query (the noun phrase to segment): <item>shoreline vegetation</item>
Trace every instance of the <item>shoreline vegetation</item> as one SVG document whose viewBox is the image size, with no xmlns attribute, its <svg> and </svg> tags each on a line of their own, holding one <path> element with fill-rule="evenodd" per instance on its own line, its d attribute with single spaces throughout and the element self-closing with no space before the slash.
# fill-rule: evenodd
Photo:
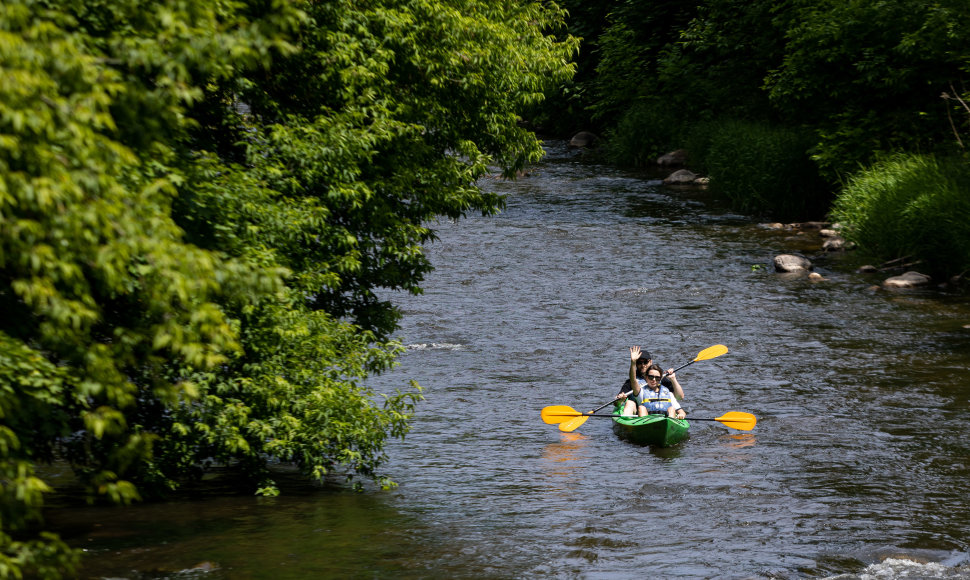
<svg viewBox="0 0 970 580">
<path fill-rule="evenodd" d="M 539 128 L 566 138 L 582 130 L 596 135 L 595 154 L 604 161 L 618 166 L 649 167 L 671 150 L 687 151 L 686 169 L 707 178 L 711 191 L 729 201 L 735 210 L 778 221 L 828 221 L 841 225 L 841 234 L 876 264 L 908 257 L 937 281 L 963 277 L 970 269 L 970 169 L 965 146 L 970 136 L 970 93 L 965 83 L 970 75 L 970 16 L 958 2 L 905 0 L 891 4 L 856 1 L 823 3 L 717 0 L 694 2 L 627 3 L 562 0 L 568 12 L 567 30 L 583 38 L 576 77 L 552 100 L 560 109 L 547 107 L 533 118 Z"/>
<path fill-rule="evenodd" d="M 534 130 L 564 136 L 585 129 L 604 136 L 601 152 L 611 163 L 641 166 L 676 148 L 689 151 L 688 166 L 710 178 L 710 187 L 747 212 L 786 221 L 836 218 L 860 248 L 891 259 L 913 256 L 942 276 L 970 270 L 967 139 L 970 110 L 970 15 L 963 0 L 831 1 L 718 0 L 649 2 L 492 0 L 387 2 L 104 2 L 100 0 L 4 0 L 0 8 L 0 430 L 0 577 L 73 578 L 82 554 L 44 526 L 44 505 L 53 485 L 37 467 L 64 460 L 92 503 L 120 504 L 165 497 L 202 479 L 208 466 L 232 464 L 251 492 L 270 497 L 281 492 L 270 465 L 285 463 L 313 482 L 344 473 L 352 485 L 394 486 L 382 471 L 387 440 L 405 437 L 423 391 L 415 381 L 375 393 L 367 379 L 391 369 L 404 347 L 392 338 L 401 313 L 383 291 L 421 292 L 436 220 L 497 213 L 505 200 L 474 185 L 495 166 L 512 178 L 543 154 Z"/>
<path fill-rule="evenodd" d="M 339 478 L 351 489 L 394 487 L 383 468 L 387 441 L 406 437 L 423 390 L 413 379 L 376 390 L 372 377 L 392 369 L 404 347 L 393 338 L 402 312 L 383 296 L 398 291 L 418 294 L 431 265 L 422 249 L 435 240 L 435 220 L 494 214 L 504 208 L 504 198 L 474 186 L 495 165 L 508 177 L 542 156 L 541 142 L 518 119 L 573 76 L 579 39 L 563 32 L 565 14 L 556 4 L 498 0 L 464 2 L 461 10 L 446 2 L 180 1 L 4 0 L 0 10 L 0 355 L 0 578 L 75 578 L 83 552 L 48 530 L 43 508 L 56 483 L 46 465 L 69 465 L 86 501 L 105 506 L 160 499 L 191 489 L 218 465 L 232 465 L 240 485 L 262 497 L 284 493 L 275 464 L 289 465 L 310 482 Z"/>
</svg>

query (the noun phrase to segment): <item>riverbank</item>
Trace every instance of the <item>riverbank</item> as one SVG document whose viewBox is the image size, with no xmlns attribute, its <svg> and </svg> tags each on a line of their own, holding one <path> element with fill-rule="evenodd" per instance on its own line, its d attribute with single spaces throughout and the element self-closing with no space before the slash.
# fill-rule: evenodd
<svg viewBox="0 0 970 580">
<path fill-rule="evenodd" d="M 777 178 L 765 179 L 763 174 L 780 171 L 778 167 L 769 167 L 764 154 L 757 154 L 758 162 L 736 163 L 751 171 L 746 182 L 740 175 L 729 179 L 727 183 L 695 170 L 706 163 L 684 149 L 676 149 L 645 163 L 638 169 L 679 192 L 704 191 L 707 199 L 727 204 L 732 209 L 753 215 L 790 214 L 796 207 L 800 213 L 815 208 L 808 221 L 766 223 L 765 227 L 793 232 L 797 235 L 817 233 L 822 237 L 820 244 L 809 244 L 809 251 L 827 255 L 852 254 L 861 272 L 873 274 L 888 273 L 897 276 L 914 272 L 905 279 L 892 280 L 886 287 L 906 288 L 931 286 L 946 292 L 967 292 L 970 288 L 966 275 L 970 270 L 970 202 L 966 193 L 970 188 L 970 166 L 962 159 L 939 159 L 923 155 L 897 156 L 868 168 L 860 168 L 841 189 L 822 196 L 816 194 L 813 202 L 793 203 L 792 196 L 810 195 L 803 189 L 768 195 L 764 192 L 786 187 Z M 569 141 L 569 146 L 594 162 L 610 162 L 609 145 L 590 132 L 580 132 Z"/>
</svg>

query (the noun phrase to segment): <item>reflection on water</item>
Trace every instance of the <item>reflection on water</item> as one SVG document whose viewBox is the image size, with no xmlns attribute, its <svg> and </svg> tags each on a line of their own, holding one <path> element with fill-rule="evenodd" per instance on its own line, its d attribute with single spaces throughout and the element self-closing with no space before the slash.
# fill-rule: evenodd
<svg viewBox="0 0 970 580">
<path fill-rule="evenodd" d="M 733 434 L 726 437 L 722 437 L 722 441 L 726 441 L 726 445 L 732 448 L 739 449 L 754 446 L 757 442 L 757 436 L 752 433 L 742 433 L 740 434 Z"/>
<path fill-rule="evenodd" d="M 543 472 L 553 480 L 555 489 L 563 489 L 575 484 L 581 476 L 580 471 L 588 465 L 583 461 L 587 447 L 588 437 L 577 432 L 559 433 L 561 442 L 547 445 L 543 447 L 541 466 Z"/>
<path fill-rule="evenodd" d="M 554 467 L 575 467 L 570 465 L 562 466 L 557 466 L 556 464 L 567 462 L 574 462 L 582 458 L 580 453 L 586 446 L 587 437 L 577 432 L 571 432 L 569 433 L 560 433 L 561 443 L 550 444 L 545 446 L 542 457 L 545 463 L 552 463 Z"/>
<path fill-rule="evenodd" d="M 560 433 L 561 443 L 547 445 L 543 455 L 544 459 L 557 462 L 568 461 L 573 461 L 578 459 L 577 451 L 583 449 L 588 438 L 580 433 L 576 432 Z"/>
</svg>

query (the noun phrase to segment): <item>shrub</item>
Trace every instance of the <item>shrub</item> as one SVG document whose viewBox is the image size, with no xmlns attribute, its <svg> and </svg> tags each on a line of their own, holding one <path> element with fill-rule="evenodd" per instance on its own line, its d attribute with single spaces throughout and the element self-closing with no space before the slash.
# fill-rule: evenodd
<svg viewBox="0 0 970 580">
<path fill-rule="evenodd" d="M 970 166 L 963 158 L 910 154 L 898 154 L 878 161 L 870 167 L 851 176 L 832 206 L 831 217 L 842 224 L 844 236 L 872 255 L 888 259 L 908 256 L 923 262 L 923 268 L 929 275 L 942 276 L 964 272 L 970 268 Z"/>
<path fill-rule="evenodd" d="M 641 102 L 635 105 L 622 116 L 615 130 L 609 134 L 606 156 L 610 162 L 620 165 L 641 167 L 653 164 L 656 158 L 674 148 L 681 132 L 681 122 L 674 113 L 658 103 Z"/>
<path fill-rule="evenodd" d="M 774 127 L 759 123 L 735 121 L 722 121 L 700 124 L 693 132 L 702 131 L 707 135 L 695 135 L 689 140 L 706 146 L 706 150 L 698 151 L 696 156 L 708 173 L 713 191 L 728 198 L 736 210 L 752 213 L 768 214 L 780 219 L 798 219 L 823 215 L 829 200 L 829 188 L 820 177 L 817 168 L 810 158 L 809 151 L 814 137 L 805 130 L 788 127 Z"/>
</svg>

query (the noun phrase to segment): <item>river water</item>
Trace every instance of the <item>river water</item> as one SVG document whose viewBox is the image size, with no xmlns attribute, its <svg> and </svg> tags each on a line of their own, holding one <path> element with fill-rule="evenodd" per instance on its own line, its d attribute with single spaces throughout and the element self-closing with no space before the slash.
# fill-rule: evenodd
<svg viewBox="0 0 970 580">
<path fill-rule="evenodd" d="M 654 178 L 584 162 L 560 143 L 549 143 L 547 160 L 519 181 L 486 180 L 485 186 L 508 195 L 508 207 L 500 216 L 439 223 L 440 240 L 428 249 L 435 267 L 421 296 L 394 295 L 406 313 L 399 336 L 408 347 L 396 370 L 372 381 L 383 392 L 417 379 L 426 394 L 407 439 L 391 443 L 385 471 L 401 486 L 356 494 L 337 482 L 321 488 L 298 487 L 280 498 L 218 497 L 114 509 L 76 508 L 51 512 L 67 540 L 86 549 L 85 577 L 168 578 L 635 578 L 970 578 L 970 435 L 970 305 L 966 297 L 934 290 L 889 292 L 872 288 L 883 276 L 856 274 L 848 260 L 813 253 L 819 242 L 810 235 L 765 229 L 754 218 L 730 213 L 702 192 L 667 190 Z M 559 403 L 585 411 L 609 401 L 627 374 L 629 345 L 642 345 L 666 368 L 683 365 L 714 344 L 726 344 L 730 352 L 679 371 L 692 417 L 713 418 L 731 410 L 754 413 L 759 421 L 752 432 L 735 431 L 715 422 L 694 422 L 689 440 L 669 449 L 643 448 L 618 440 L 606 419 L 594 419 L 568 435 L 540 421 L 540 408 Z M 776 274 L 770 268 L 772 256 L 797 249 L 807 252 L 827 280 L 818 282 Z"/>
</svg>

